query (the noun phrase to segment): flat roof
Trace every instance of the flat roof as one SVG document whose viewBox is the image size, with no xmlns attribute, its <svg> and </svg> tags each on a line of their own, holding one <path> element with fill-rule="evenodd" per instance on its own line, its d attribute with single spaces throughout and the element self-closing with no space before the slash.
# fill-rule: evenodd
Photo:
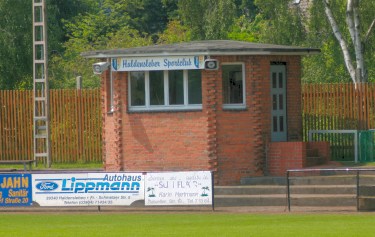
<svg viewBox="0 0 375 237">
<path fill-rule="evenodd" d="M 160 45 L 155 45 L 122 49 L 102 50 L 90 51 L 81 53 L 81 56 L 88 58 L 105 58 L 128 57 L 133 57 L 166 56 L 191 55 L 198 56 L 202 55 L 206 56 L 225 55 L 308 55 L 320 53 L 320 49 L 291 46 L 254 43 L 241 41 L 225 40 L 206 40 L 204 41 L 195 41 L 172 44 Z"/>
</svg>

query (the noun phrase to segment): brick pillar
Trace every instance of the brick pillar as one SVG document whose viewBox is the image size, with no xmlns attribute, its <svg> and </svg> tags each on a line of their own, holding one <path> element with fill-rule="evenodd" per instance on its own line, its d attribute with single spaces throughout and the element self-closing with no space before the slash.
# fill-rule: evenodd
<svg viewBox="0 0 375 237">
<path fill-rule="evenodd" d="M 202 79 L 204 84 L 203 88 L 206 90 L 206 95 L 203 97 L 205 101 L 203 105 L 207 115 L 207 150 L 209 161 L 209 169 L 214 172 L 214 179 L 217 184 L 218 180 L 218 173 L 217 175 L 218 167 L 217 144 L 217 83 L 217 71 L 204 71 L 204 75 Z"/>
<path fill-rule="evenodd" d="M 126 88 L 123 88 L 122 81 L 119 73 L 113 73 L 113 101 L 114 133 L 114 146 L 115 144 L 114 151 L 114 161 L 115 167 L 113 167 L 113 169 L 119 171 L 123 170 L 123 144 L 122 131 L 123 127 L 122 122 L 122 97 L 124 92 L 122 91 Z"/>
<path fill-rule="evenodd" d="M 248 77 L 252 80 L 248 81 L 250 85 L 246 87 L 249 89 L 251 97 L 252 97 L 250 101 L 248 101 L 249 106 L 252 110 L 252 119 L 254 136 L 253 139 L 254 149 L 253 153 L 255 158 L 253 162 L 254 162 L 255 172 L 264 172 L 263 168 L 265 164 L 264 158 L 264 149 L 265 144 L 264 133 L 264 123 L 268 121 L 264 117 L 264 113 L 265 101 L 267 97 L 265 94 L 265 90 L 269 88 L 264 86 L 269 84 L 265 82 L 269 81 L 269 63 L 266 64 L 263 59 L 258 56 L 254 56 L 250 61 L 247 69 L 250 75 Z"/>
<path fill-rule="evenodd" d="M 101 130 L 102 136 L 102 160 L 104 167 L 105 170 L 106 168 L 106 158 L 107 153 L 105 152 L 107 151 L 106 146 L 106 131 L 105 126 L 107 119 L 106 113 L 107 109 L 108 101 L 107 93 L 109 86 L 110 81 L 109 83 L 110 78 L 109 74 L 109 70 L 108 70 L 102 75 L 101 84 L 101 88 L 100 92 L 101 100 L 101 106 L 102 126 L 102 132 Z"/>
</svg>

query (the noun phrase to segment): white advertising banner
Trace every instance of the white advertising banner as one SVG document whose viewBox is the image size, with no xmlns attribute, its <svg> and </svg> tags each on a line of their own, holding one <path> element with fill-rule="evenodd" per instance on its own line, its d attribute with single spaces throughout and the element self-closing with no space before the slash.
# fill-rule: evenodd
<svg viewBox="0 0 375 237">
<path fill-rule="evenodd" d="M 205 60 L 204 56 L 170 56 L 166 57 L 139 57 L 117 58 L 112 58 L 112 71 L 142 71 L 165 70 L 185 70 L 200 69 L 204 69 L 204 60 Z"/>
<path fill-rule="evenodd" d="M 163 205 L 212 205 L 212 179 L 211 172 L 207 171 L 198 171 L 196 172 L 179 172 L 157 173 L 147 173 L 145 180 L 145 205 L 156 205 L 154 206 Z"/>
<path fill-rule="evenodd" d="M 32 181 L 33 201 L 37 203 L 41 206 L 95 206 L 118 205 L 130 205 L 135 201 L 144 199 L 144 176 L 140 173 L 65 173 L 63 174 L 32 174 Z"/>
</svg>

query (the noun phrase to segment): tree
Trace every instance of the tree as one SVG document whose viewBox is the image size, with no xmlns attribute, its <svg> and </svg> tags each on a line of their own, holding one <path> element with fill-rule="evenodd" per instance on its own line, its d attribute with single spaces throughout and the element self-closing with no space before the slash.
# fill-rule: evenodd
<svg viewBox="0 0 375 237">
<path fill-rule="evenodd" d="M 280 0 L 276 1 L 272 0 L 254 0 L 259 12 L 256 17 L 256 23 L 259 29 L 258 37 L 260 41 L 264 43 L 268 43 L 288 45 L 296 45 L 294 46 L 302 45 L 305 40 L 306 36 L 305 30 L 301 16 L 297 10 L 289 6 L 290 0 Z"/>
<path fill-rule="evenodd" d="M 179 10 L 180 15 L 182 20 L 182 24 L 190 28 L 192 40 L 215 39 L 228 39 L 228 32 L 232 26 L 233 23 L 236 16 L 236 6 L 234 0 L 180 0 L 178 4 Z"/>
<path fill-rule="evenodd" d="M 369 38 L 372 31 L 375 26 L 375 17 L 372 21 L 369 27 L 366 31 L 365 35 L 361 36 L 362 32 L 361 31 L 362 26 L 360 16 L 360 0 L 347 0 L 346 13 L 346 28 L 349 32 L 351 41 L 351 45 L 354 50 L 353 57 L 350 51 L 348 40 L 345 39 L 334 15 L 331 9 L 331 5 L 329 0 L 322 0 L 327 18 L 332 28 L 333 33 L 339 43 L 344 57 L 345 65 L 353 83 L 365 82 L 369 81 L 368 80 L 367 70 L 365 65 L 364 50 Z M 354 61 L 354 57 L 355 59 L 355 64 Z"/>
<path fill-rule="evenodd" d="M 304 82 L 345 82 L 349 79 L 346 67 L 346 62 L 351 62 L 353 70 L 359 72 L 366 78 L 375 74 L 375 58 L 373 57 L 375 44 L 375 40 L 372 36 L 374 25 L 375 5 L 375 1 L 358 1 L 359 5 L 353 4 L 347 5 L 349 0 L 331 0 L 311 1 L 311 7 L 306 11 L 294 5 L 288 0 L 273 1 L 271 0 L 254 0 L 258 13 L 253 21 L 246 22 L 242 26 L 241 31 L 233 31 L 242 33 L 233 37 L 244 36 L 245 32 L 257 42 L 291 45 L 318 48 L 322 50 L 321 54 L 303 58 L 303 76 L 302 78 Z M 344 59 L 342 48 L 333 33 L 331 25 L 324 12 L 327 11 L 327 6 L 331 10 L 331 14 L 336 22 L 335 32 L 341 33 L 342 42 L 355 42 L 352 40 L 359 39 L 362 43 L 362 50 L 359 43 L 346 44 L 346 57 L 351 60 Z M 349 32 L 347 22 L 357 22 L 357 33 Z M 357 62 L 356 52 L 363 52 L 363 59 Z M 357 12 L 357 20 L 354 19 L 354 12 Z M 359 69 L 356 70 L 357 65 L 359 65 Z M 329 4 L 323 5 L 324 2 Z"/>
<path fill-rule="evenodd" d="M 32 89 L 33 59 L 32 36 L 32 0 L 0 0 L 0 14 L 2 19 L 0 22 L 0 54 L 3 60 L 0 60 L 0 89 Z M 50 56 L 54 52 L 60 52 L 63 50 L 62 45 L 66 38 L 66 32 L 63 27 L 63 19 L 69 20 L 81 12 L 88 11 L 97 4 L 97 0 L 46 0 L 47 7 L 48 39 L 48 53 Z"/>
<path fill-rule="evenodd" d="M 173 20 L 168 23 L 167 27 L 164 32 L 160 33 L 158 36 L 158 44 L 171 44 L 175 43 L 182 42 L 190 41 L 191 37 L 191 33 L 187 27 L 182 25 L 181 25 L 180 21 L 174 20 Z"/>
<path fill-rule="evenodd" d="M 354 82 L 348 71 L 343 53 L 342 48 L 332 30 L 332 27 L 325 13 L 326 7 L 322 1 L 314 1 L 308 12 L 305 23 L 307 30 L 306 46 L 313 47 L 321 49 L 321 54 L 314 56 L 304 58 L 303 80 L 306 82 Z M 374 20 L 375 10 L 375 1 L 361 1 L 359 7 L 359 15 L 361 24 L 359 37 L 363 43 L 363 56 L 365 68 L 365 78 L 369 81 L 374 80 L 375 66 L 374 49 L 375 39 L 372 35 L 371 25 Z M 347 18 L 347 0 L 330 0 L 328 5 L 340 32 L 343 42 L 345 42 L 348 53 L 354 72 L 356 67 L 355 51 L 352 39 L 348 29 Z"/>
<path fill-rule="evenodd" d="M 65 22 L 65 26 L 67 30 L 69 39 L 64 44 L 64 52 L 61 54 L 56 54 L 51 60 L 51 68 L 50 79 L 52 88 L 75 88 L 75 79 L 78 75 L 83 77 L 83 88 L 89 88 L 98 87 L 100 83 L 99 77 L 93 74 L 91 67 L 94 61 L 80 56 L 82 52 L 95 50 L 106 49 L 123 48 L 148 45 L 152 44 L 151 38 L 144 34 L 130 27 L 131 17 L 127 14 L 128 8 L 122 4 L 126 3 L 133 4 L 133 1 L 119 1 L 109 0 L 104 2 L 95 12 L 79 15 L 70 21 Z"/>
<path fill-rule="evenodd" d="M 1 17 L 0 26 L 0 54 L 2 59 L 0 61 L 0 89 L 14 89 L 25 81 L 32 81 L 32 29 L 31 25 L 32 15 L 31 9 L 32 9 L 31 1 L 15 0 L 2 0 L 0 3 L 0 13 Z"/>
</svg>

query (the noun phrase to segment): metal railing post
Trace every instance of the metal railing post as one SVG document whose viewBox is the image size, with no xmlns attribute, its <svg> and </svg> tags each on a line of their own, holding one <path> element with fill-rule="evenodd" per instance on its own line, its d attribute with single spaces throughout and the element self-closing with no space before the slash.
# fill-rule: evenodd
<svg viewBox="0 0 375 237">
<path fill-rule="evenodd" d="M 289 171 L 287 171 L 286 175 L 287 181 L 286 179 L 287 183 L 287 198 L 288 210 L 290 213 L 290 190 L 289 175 Z"/>
<path fill-rule="evenodd" d="M 215 211 L 215 207 L 214 196 L 215 198 L 214 189 L 215 189 L 214 186 L 214 182 L 215 184 L 214 179 L 214 174 L 215 173 L 211 172 L 211 176 L 212 188 L 212 211 Z"/>
<path fill-rule="evenodd" d="M 359 174 L 360 171 L 358 169 L 356 172 L 356 197 L 357 207 L 357 211 L 359 211 L 359 199 L 360 193 L 359 182 L 359 177 L 360 179 Z"/>
</svg>

